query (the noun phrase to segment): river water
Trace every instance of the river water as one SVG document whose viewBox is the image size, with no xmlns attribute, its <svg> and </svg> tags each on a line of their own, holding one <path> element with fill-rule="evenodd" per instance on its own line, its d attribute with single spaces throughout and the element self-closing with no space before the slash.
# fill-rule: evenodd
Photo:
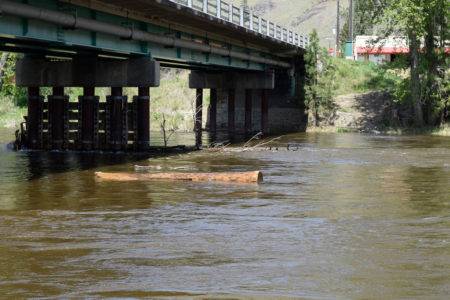
<svg viewBox="0 0 450 300">
<path fill-rule="evenodd" d="M 12 131 L 0 128 L 0 298 L 85 298 L 230 299 L 295 298 L 318 299 L 449 299 L 450 289 L 450 138 L 425 136 L 392 136 L 349 134 L 296 134 L 284 136 L 275 142 L 280 147 L 288 145 L 296 151 L 198 152 L 146 156 L 68 153 L 14 152 L 6 150 L 6 144 L 13 136 Z M 134 164 L 151 166 L 157 171 L 235 171 L 262 170 L 265 183 L 258 185 L 240 185 L 182 182 L 107 182 L 94 180 L 94 171 L 134 172 Z M 191 136 L 177 135 L 172 143 L 194 142 Z"/>
</svg>

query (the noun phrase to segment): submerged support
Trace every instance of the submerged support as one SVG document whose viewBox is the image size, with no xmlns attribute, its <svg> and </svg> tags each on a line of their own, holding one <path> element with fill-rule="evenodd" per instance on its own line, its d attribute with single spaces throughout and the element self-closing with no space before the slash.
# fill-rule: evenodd
<svg viewBox="0 0 450 300">
<path fill-rule="evenodd" d="M 93 150 L 95 147 L 95 133 L 96 129 L 98 120 L 97 114 L 99 97 L 95 95 L 95 87 L 85 87 L 84 89 L 83 96 L 79 96 L 79 101 L 81 108 L 81 121 L 82 119 L 81 128 L 81 144 L 82 150 Z"/>
<path fill-rule="evenodd" d="M 214 133 L 216 132 L 217 124 L 217 89 L 213 88 L 210 91 L 210 122 L 209 126 L 210 132 Z"/>
<path fill-rule="evenodd" d="M 228 132 L 230 135 L 234 135 L 235 131 L 235 90 L 234 88 L 230 88 L 228 92 Z"/>
<path fill-rule="evenodd" d="M 137 149 L 142 151 L 149 149 L 150 143 L 150 87 L 138 87 L 138 95 L 136 99 L 137 111 Z"/>
<path fill-rule="evenodd" d="M 266 89 L 262 89 L 261 92 L 261 130 L 264 135 L 268 134 L 269 123 L 268 120 L 268 105 L 269 107 L 268 100 L 268 90 Z"/>
<path fill-rule="evenodd" d="M 252 130 L 252 90 L 250 89 L 246 89 L 245 96 L 245 134 L 247 135 L 251 134 Z"/>
<path fill-rule="evenodd" d="M 48 96 L 49 104 L 49 113 L 51 120 L 51 128 L 48 129 L 51 130 L 51 141 L 52 149 L 57 150 L 62 150 L 64 147 L 64 141 L 65 125 L 66 119 L 65 117 L 67 113 L 65 109 L 65 102 L 69 97 L 64 95 L 64 87 L 53 87 L 53 95 Z"/>
<path fill-rule="evenodd" d="M 109 110 L 110 114 L 109 120 L 110 124 L 109 128 L 110 130 L 110 136 L 109 141 L 111 150 L 121 150 L 122 146 L 122 132 L 123 114 L 122 103 L 124 98 L 127 99 L 122 94 L 122 87 L 111 87 L 111 96 L 107 97 L 110 106 Z"/>
<path fill-rule="evenodd" d="M 28 87 L 28 112 L 26 128 L 27 128 L 27 146 L 32 149 L 38 149 L 40 142 L 39 144 L 40 113 L 40 109 L 39 104 L 40 100 L 39 91 L 39 87 Z"/>
<path fill-rule="evenodd" d="M 196 99 L 195 110 L 196 108 L 195 115 L 195 122 L 194 127 L 196 138 L 196 147 L 200 147 L 201 146 L 202 126 L 202 116 L 203 96 L 203 89 L 199 88 L 197 89 L 196 90 Z"/>
</svg>

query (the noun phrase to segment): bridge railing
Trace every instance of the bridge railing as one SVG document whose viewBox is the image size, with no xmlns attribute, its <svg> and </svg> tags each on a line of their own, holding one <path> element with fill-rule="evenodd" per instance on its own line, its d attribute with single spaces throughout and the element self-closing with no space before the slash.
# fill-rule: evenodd
<svg viewBox="0 0 450 300">
<path fill-rule="evenodd" d="M 169 0 L 171 1 L 203 12 L 229 22 L 251 30 L 263 35 L 279 40 L 298 47 L 305 48 L 309 43 L 309 36 L 299 34 L 281 26 L 274 22 L 263 18 L 243 9 L 243 7 L 238 7 L 230 3 L 220 0 Z"/>
</svg>

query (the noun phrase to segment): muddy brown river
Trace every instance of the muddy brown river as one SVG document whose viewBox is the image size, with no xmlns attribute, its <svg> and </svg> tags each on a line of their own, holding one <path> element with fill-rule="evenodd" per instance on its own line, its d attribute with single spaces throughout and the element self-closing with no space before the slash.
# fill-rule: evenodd
<svg viewBox="0 0 450 300">
<path fill-rule="evenodd" d="M 200 152 L 144 155 L 44 152 L 10 152 L 5 147 L 14 134 L 11 130 L 0 129 L 0 298 L 52 298 L 203 299 L 424 299 L 448 299 L 450 291 L 450 137 L 341 134 L 294 134 L 284 136 L 273 144 L 282 147 L 288 144 L 294 151 Z M 263 171 L 265 183 L 258 185 L 242 185 L 183 182 L 111 182 L 94 180 L 94 171 L 134 172 L 134 164 L 150 166 L 157 172 Z M 193 144 L 192 135 L 180 134 L 172 138 L 172 144 Z M 154 143 L 162 143 L 156 136 Z"/>
</svg>

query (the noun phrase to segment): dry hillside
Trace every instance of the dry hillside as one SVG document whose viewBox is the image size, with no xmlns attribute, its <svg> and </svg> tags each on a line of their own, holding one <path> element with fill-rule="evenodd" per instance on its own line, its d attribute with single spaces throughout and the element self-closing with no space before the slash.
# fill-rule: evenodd
<svg viewBox="0 0 450 300">
<path fill-rule="evenodd" d="M 333 29 L 336 25 L 336 12 L 337 0 L 247 0 L 250 9 L 255 13 L 292 29 L 300 33 L 309 34 L 315 28 L 317 29 L 322 45 L 327 47 L 330 46 L 334 48 L 334 42 Z M 341 11 L 345 10 L 348 6 L 349 0 L 340 0 Z M 243 4 L 245 0 L 227 0 L 238 6 Z M 342 20 L 340 26 L 346 21 Z"/>
</svg>

